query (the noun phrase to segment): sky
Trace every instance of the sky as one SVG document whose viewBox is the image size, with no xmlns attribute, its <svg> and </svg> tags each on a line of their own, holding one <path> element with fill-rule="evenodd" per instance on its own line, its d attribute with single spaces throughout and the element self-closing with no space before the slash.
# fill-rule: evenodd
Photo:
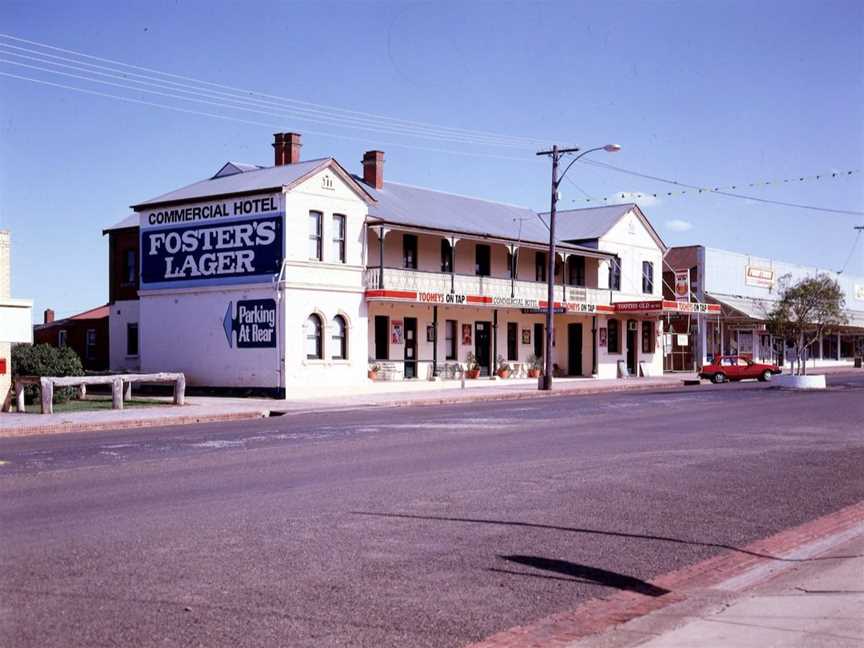
<svg viewBox="0 0 864 648">
<path fill-rule="evenodd" d="M 535 151 L 555 143 L 586 148 L 616 142 L 620 153 L 594 153 L 588 158 L 642 174 L 698 186 L 736 187 L 735 192 L 762 199 L 864 213 L 864 2 L 843 2 L 487 2 L 56 2 L 3 0 L 0 13 L 0 72 L 192 111 L 180 112 L 0 75 L 0 228 L 12 230 L 13 296 L 34 299 L 34 319 L 50 306 L 60 318 L 107 302 L 107 240 L 101 230 L 130 214 L 130 205 L 212 175 L 228 160 L 272 165 L 272 132 L 303 132 L 302 158 L 332 156 L 359 174 L 364 150 L 385 150 L 385 179 L 546 210 L 549 205 L 550 162 Z M 561 186 L 560 209 L 587 206 L 622 193 L 639 203 L 668 245 L 700 244 L 831 269 L 864 276 L 864 239 L 853 250 L 854 225 L 864 225 L 864 216 L 808 210 L 710 194 L 665 195 L 681 188 L 596 165 L 577 163 Z M 72 58 L 73 54 L 12 40 L 8 36 L 279 98 L 266 110 L 250 112 L 104 85 L 9 63 L 47 67 L 9 44 Z M 480 143 L 411 134 L 404 123 L 363 122 L 369 129 L 319 113 L 288 111 L 287 99 L 468 131 Z"/>
</svg>

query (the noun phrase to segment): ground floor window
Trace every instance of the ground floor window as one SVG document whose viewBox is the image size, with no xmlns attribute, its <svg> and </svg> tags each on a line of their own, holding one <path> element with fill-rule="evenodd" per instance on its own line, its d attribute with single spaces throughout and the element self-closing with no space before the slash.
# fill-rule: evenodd
<svg viewBox="0 0 864 648">
<path fill-rule="evenodd" d="M 826 359 L 834 359 L 838 357 L 838 351 L 837 336 L 834 334 L 830 334 L 823 337 L 822 343 L 822 357 Z"/>
<path fill-rule="evenodd" d="M 507 361 L 518 361 L 518 324 L 515 322 L 507 322 Z"/>
<path fill-rule="evenodd" d="M 138 356 L 139 352 L 139 338 L 138 323 L 127 323 L 126 338 L 126 356 Z"/>
<path fill-rule="evenodd" d="M 375 360 L 385 360 L 389 359 L 389 317 L 379 315 L 375 317 L 374 331 L 375 333 Z"/>
<path fill-rule="evenodd" d="M 85 348 L 85 358 L 88 360 L 94 360 L 96 351 L 96 329 L 86 329 Z"/>
<path fill-rule="evenodd" d="M 305 328 L 306 354 L 306 359 L 322 359 L 322 324 L 321 319 L 317 314 L 313 314 L 308 317 Z"/>
<path fill-rule="evenodd" d="M 445 356 L 446 360 L 457 360 L 457 332 L 458 324 L 456 320 L 446 320 L 445 325 Z"/>
<path fill-rule="evenodd" d="M 347 359 L 347 325 L 344 317 L 338 315 L 333 318 L 331 340 L 333 346 L 332 359 Z"/>
</svg>

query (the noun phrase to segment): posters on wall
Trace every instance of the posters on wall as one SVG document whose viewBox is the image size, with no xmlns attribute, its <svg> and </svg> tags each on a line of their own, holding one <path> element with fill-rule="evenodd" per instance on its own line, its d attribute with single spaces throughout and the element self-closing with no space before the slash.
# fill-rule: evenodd
<svg viewBox="0 0 864 648">
<path fill-rule="evenodd" d="M 462 345 L 470 345 L 472 342 L 472 328 L 471 324 L 462 324 Z"/>
<path fill-rule="evenodd" d="M 531 330 L 526 328 L 521 329 L 521 338 L 522 344 L 527 345 L 531 345 Z"/>
<path fill-rule="evenodd" d="M 393 319 L 395 320 L 391 320 L 391 334 L 390 338 L 391 344 L 396 344 L 400 345 L 404 343 L 404 324 L 402 320 L 397 320 Z"/>
</svg>

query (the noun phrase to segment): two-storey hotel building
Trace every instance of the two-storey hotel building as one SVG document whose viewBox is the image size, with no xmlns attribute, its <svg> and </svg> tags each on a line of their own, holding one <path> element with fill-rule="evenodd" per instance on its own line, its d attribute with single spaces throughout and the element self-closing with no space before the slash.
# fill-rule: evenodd
<svg viewBox="0 0 864 648">
<path fill-rule="evenodd" d="M 190 385 L 266 391 L 283 395 L 304 384 L 359 384 L 374 366 L 379 380 L 459 378 L 470 355 L 488 377 L 506 362 L 514 376 L 524 376 L 535 359 L 544 357 L 548 235 L 546 216 L 530 209 L 384 181 L 384 152 L 368 151 L 356 176 L 332 158 L 300 160 L 300 134 L 279 132 L 274 140 L 275 164 L 269 167 L 228 162 L 209 178 L 134 205 L 132 215 L 108 229 L 110 257 L 110 362 L 112 370 L 183 371 Z M 662 314 L 697 311 L 708 305 L 664 300 L 661 283 L 664 243 L 638 205 L 624 204 L 559 212 L 555 270 L 555 318 L 552 354 L 556 372 L 561 376 L 614 377 L 663 373 Z"/>
</svg>

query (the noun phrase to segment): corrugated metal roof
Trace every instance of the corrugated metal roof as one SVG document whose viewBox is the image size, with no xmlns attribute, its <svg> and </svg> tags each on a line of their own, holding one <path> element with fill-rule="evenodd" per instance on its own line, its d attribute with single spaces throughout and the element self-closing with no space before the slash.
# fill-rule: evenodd
<svg viewBox="0 0 864 648">
<path fill-rule="evenodd" d="M 769 312 L 773 309 L 777 302 L 776 300 L 763 299 L 753 298 L 735 295 L 729 295 L 714 293 L 705 293 L 707 299 L 712 300 L 737 312 L 748 318 L 760 321 L 766 320 Z"/>
<path fill-rule="evenodd" d="M 624 215 L 635 207 L 635 203 L 628 203 L 624 204 L 612 205 L 558 211 L 556 215 L 556 237 L 563 241 L 592 240 L 598 239 L 607 233 Z M 545 222 L 548 222 L 548 212 L 541 215 Z"/>
<path fill-rule="evenodd" d="M 120 221 L 102 230 L 103 235 L 109 231 L 123 229 L 133 227 L 137 227 L 139 224 L 139 216 L 137 213 L 133 213 Z"/>
<path fill-rule="evenodd" d="M 386 182 L 381 190 L 366 186 L 377 202 L 369 207 L 370 218 L 386 222 L 410 226 L 433 228 L 446 231 L 522 241 L 528 243 L 547 244 L 549 239 L 548 229 L 535 212 L 529 208 L 427 189 L 393 182 Z"/>
<path fill-rule="evenodd" d="M 295 163 L 251 170 L 226 176 L 209 178 L 136 204 L 133 208 L 144 207 L 157 204 L 223 195 L 236 194 L 290 185 L 330 163 L 333 158 L 323 158 Z"/>
</svg>

